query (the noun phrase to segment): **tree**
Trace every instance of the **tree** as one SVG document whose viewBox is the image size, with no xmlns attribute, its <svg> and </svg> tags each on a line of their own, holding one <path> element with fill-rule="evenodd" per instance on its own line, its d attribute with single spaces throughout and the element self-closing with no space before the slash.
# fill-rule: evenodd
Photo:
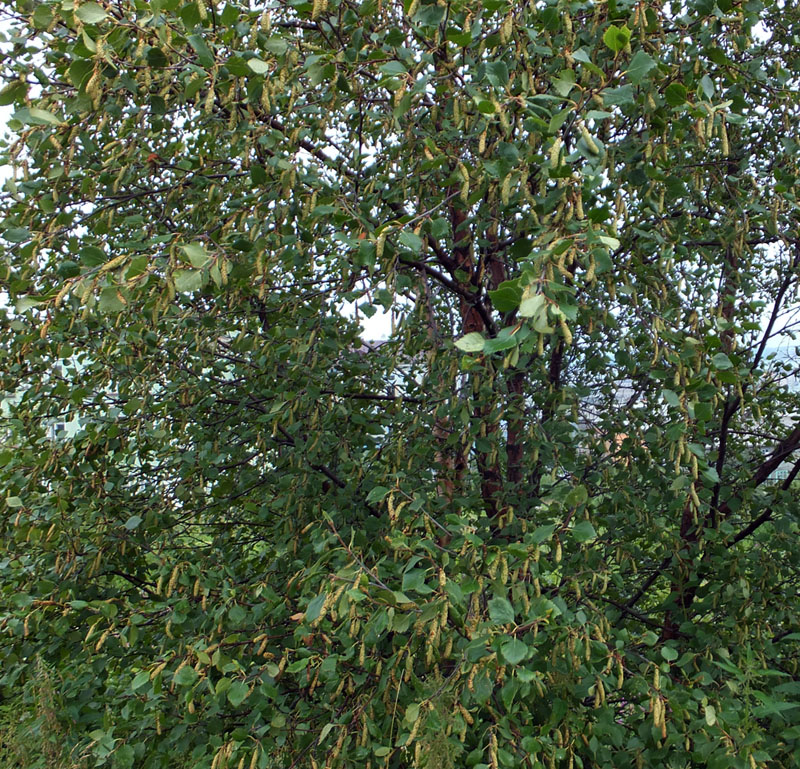
<svg viewBox="0 0 800 769">
<path fill-rule="evenodd" d="M 266 7 L 241 1 L 17 2 L 3 3 L 5 103 L 14 109 L 5 155 L 11 171 L 2 200 L 2 380 L 7 399 L 2 453 L 2 692 L 10 698 L 48 672 L 67 751 L 105 767 L 286 767 L 791 767 L 800 760 L 798 641 L 797 398 L 785 384 L 793 363 L 772 349 L 793 336 L 800 256 L 797 208 L 798 10 L 778 1 L 577 2 L 277 0 Z M 358 317 L 386 311 L 386 341 L 364 339 Z"/>
</svg>

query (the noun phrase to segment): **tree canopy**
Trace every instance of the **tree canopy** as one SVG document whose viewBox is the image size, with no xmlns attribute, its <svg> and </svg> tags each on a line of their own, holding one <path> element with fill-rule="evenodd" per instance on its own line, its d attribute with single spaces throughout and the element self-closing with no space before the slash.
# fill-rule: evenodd
<svg viewBox="0 0 800 769">
<path fill-rule="evenodd" d="M 730 768 L 791 767 L 800 763 L 798 507 L 793 483 L 800 467 L 800 434 L 791 360 L 773 349 L 791 340 L 798 299 L 798 8 L 775 0 L 678 1 L 275 0 L 266 4 L 229 0 L 7 0 L 2 5 L 4 104 L 14 112 L 2 153 L 10 172 L 0 199 L 0 387 L 5 398 L 0 429 L 0 692 L 27 709 L 46 675 L 64 766 L 230 768 Z M 385 339 L 369 339 L 359 321 L 384 312 Z"/>
</svg>

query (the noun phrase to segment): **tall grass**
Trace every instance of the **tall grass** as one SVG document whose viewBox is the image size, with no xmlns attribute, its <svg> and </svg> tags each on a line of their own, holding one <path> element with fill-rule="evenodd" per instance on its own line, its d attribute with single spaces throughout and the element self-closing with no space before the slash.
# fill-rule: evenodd
<svg viewBox="0 0 800 769">
<path fill-rule="evenodd" d="M 0 700 L 0 768 L 5 769 L 86 769 L 87 763 L 82 757 L 69 750 L 67 735 L 57 716 L 58 711 L 52 674 L 40 660 L 37 669 L 37 678 L 20 691 Z"/>
</svg>

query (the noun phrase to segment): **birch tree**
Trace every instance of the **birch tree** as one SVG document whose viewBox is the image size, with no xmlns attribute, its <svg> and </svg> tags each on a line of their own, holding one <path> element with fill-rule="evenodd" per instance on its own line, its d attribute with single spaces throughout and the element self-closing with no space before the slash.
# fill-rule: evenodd
<svg viewBox="0 0 800 769">
<path fill-rule="evenodd" d="M 791 379 L 800 254 L 797 207 L 798 10 L 778 0 L 654 2 L 295 0 L 270 1 L 3 2 L 3 103 L 13 112 L 3 152 L 9 175 L 1 199 L 2 362 L 0 691 L 24 710 L 45 669 L 52 683 L 64 766 L 381 768 L 788 767 L 800 761 L 797 506 L 800 430 Z M 370 340 L 359 323 L 383 312 L 386 338 Z"/>
</svg>

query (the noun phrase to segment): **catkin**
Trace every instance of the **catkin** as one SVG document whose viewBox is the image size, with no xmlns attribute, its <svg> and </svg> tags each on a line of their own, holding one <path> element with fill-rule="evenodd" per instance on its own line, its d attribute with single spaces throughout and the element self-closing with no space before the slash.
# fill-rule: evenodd
<svg viewBox="0 0 800 769">
<path fill-rule="evenodd" d="M 507 175 L 503 180 L 501 186 L 501 200 L 504 205 L 508 205 L 510 198 L 511 179 L 511 175 Z"/>
<path fill-rule="evenodd" d="M 549 152 L 549 160 L 550 168 L 557 168 L 559 164 L 559 157 L 561 148 L 563 144 L 563 140 L 561 136 L 557 136 L 552 145 Z"/>
<path fill-rule="evenodd" d="M 180 573 L 180 565 L 176 565 L 174 568 L 170 577 L 165 595 L 166 598 L 170 597 L 177 583 Z"/>
<path fill-rule="evenodd" d="M 585 277 L 586 283 L 591 283 L 595 280 L 596 274 L 596 263 L 594 255 L 590 255 L 589 264 Z"/>
<path fill-rule="evenodd" d="M 559 325 L 565 342 L 567 346 L 571 345 L 573 341 L 573 336 L 571 331 L 563 318 L 564 317 L 559 317 Z"/>
<path fill-rule="evenodd" d="M 722 115 L 720 121 L 720 131 L 721 147 L 722 153 L 724 157 L 728 157 L 730 149 L 729 146 L 729 141 L 726 126 L 726 122 L 725 117 L 726 116 Z"/>
<path fill-rule="evenodd" d="M 600 149 L 594 139 L 589 132 L 585 124 L 581 122 L 580 127 L 580 131 L 586 145 L 590 153 L 596 156 L 600 154 Z"/>
<path fill-rule="evenodd" d="M 469 173 L 465 165 L 461 162 L 459 162 L 457 167 L 462 179 L 462 184 L 460 192 L 460 198 L 462 202 L 466 204 L 468 200 L 470 188 L 470 180 Z"/>
<path fill-rule="evenodd" d="M 212 82 L 207 93 L 203 106 L 203 110 L 204 114 L 208 115 L 212 112 L 214 104 L 215 95 L 214 86 L 213 82 Z"/>
<path fill-rule="evenodd" d="M 99 652 L 102 648 L 110 633 L 112 629 L 106 629 L 100 637 L 95 647 L 95 652 Z"/>
<path fill-rule="evenodd" d="M 490 737 L 490 750 L 489 755 L 490 761 L 490 765 L 492 769 L 498 769 L 499 764 L 498 761 L 498 743 L 496 733 L 492 730 Z"/>
<path fill-rule="evenodd" d="M 503 44 L 507 43 L 511 38 L 513 31 L 513 25 L 514 21 L 512 13 L 509 13 L 502 22 L 500 29 L 500 39 Z"/>
<path fill-rule="evenodd" d="M 411 731 L 407 740 L 405 744 L 409 745 L 415 740 L 418 733 L 423 720 L 423 708 L 420 708 L 419 713 L 412 727 Z"/>
<path fill-rule="evenodd" d="M 578 188 L 576 195 L 575 202 L 575 215 L 576 219 L 580 221 L 585 218 L 583 206 L 582 193 L 581 188 Z"/>
<path fill-rule="evenodd" d="M 327 10 L 328 3 L 327 0 L 314 0 L 312 8 L 312 20 L 316 19 L 323 13 Z"/>
</svg>

